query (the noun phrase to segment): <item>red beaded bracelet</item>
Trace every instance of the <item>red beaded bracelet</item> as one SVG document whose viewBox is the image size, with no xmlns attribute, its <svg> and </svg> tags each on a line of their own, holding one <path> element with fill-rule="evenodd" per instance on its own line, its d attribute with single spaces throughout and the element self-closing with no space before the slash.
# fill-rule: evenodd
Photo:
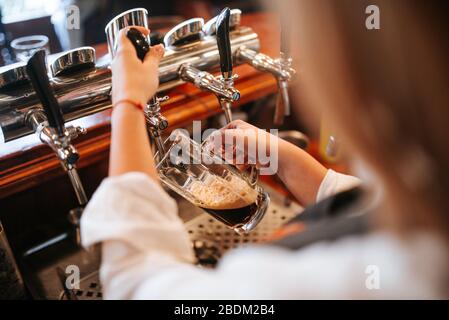
<svg viewBox="0 0 449 320">
<path fill-rule="evenodd" d="M 141 103 L 133 101 L 134 100 L 128 99 L 122 99 L 118 101 L 117 101 L 113 104 L 113 108 L 114 107 L 122 103 L 127 103 L 133 105 L 133 106 L 141 111 L 144 111 L 144 107 Z"/>
</svg>

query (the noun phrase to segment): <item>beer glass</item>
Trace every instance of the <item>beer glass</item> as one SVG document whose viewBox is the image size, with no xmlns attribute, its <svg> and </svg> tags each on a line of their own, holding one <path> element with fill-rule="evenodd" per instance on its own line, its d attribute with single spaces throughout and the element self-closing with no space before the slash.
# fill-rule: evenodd
<svg viewBox="0 0 449 320">
<path fill-rule="evenodd" d="M 241 234 L 247 233 L 254 229 L 266 213 L 270 199 L 268 194 L 258 185 L 252 185 L 246 176 L 219 156 L 206 149 L 200 144 L 193 140 L 182 130 L 174 130 L 164 144 L 166 152 L 156 166 L 161 180 L 164 184 L 193 204 L 201 208 L 212 216 L 237 232 Z"/>
<path fill-rule="evenodd" d="M 13 48 L 17 61 L 27 62 L 30 57 L 37 51 L 42 49 L 46 51 L 46 55 L 50 53 L 49 42 L 49 37 L 42 35 L 32 35 L 30 36 L 26 36 L 14 39 L 11 43 L 11 47 Z"/>
</svg>

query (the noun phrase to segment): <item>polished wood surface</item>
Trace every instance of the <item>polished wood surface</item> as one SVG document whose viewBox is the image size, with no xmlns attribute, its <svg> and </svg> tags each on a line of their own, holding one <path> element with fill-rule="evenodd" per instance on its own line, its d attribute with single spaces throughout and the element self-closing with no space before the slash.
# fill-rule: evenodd
<svg viewBox="0 0 449 320">
<path fill-rule="evenodd" d="M 64 174 L 63 170 L 55 156 L 47 146 L 41 144 L 33 134 L 26 137 L 1 145 L 0 152 L 0 199 L 42 184 Z M 170 124 L 169 130 L 188 125 L 193 120 L 200 120 L 222 112 L 215 95 L 200 90 L 190 84 L 184 84 L 165 93 L 170 96 L 170 100 L 162 105 L 162 112 L 167 118 Z M 78 138 L 74 142 L 80 154 L 79 169 L 107 161 L 110 142 L 110 119 L 111 109 L 97 114 L 73 121 L 72 124 L 84 126 L 88 131 L 86 135 Z M 233 106 L 237 107 L 277 92 L 276 80 L 269 74 L 259 72 L 247 65 L 236 66 L 235 71 L 240 77 L 235 84 L 237 89 L 241 91 L 241 100 Z M 274 56 L 278 56 L 279 48 L 279 34 L 275 15 L 264 13 L 250 14 L 242 17 L 242 24 L 252 27 L 259 36 L 261 43 L 261 52 Z M 105 45 L 101 45 L 96 49 L 99 54 L 107 52 Z"/>
</svg>

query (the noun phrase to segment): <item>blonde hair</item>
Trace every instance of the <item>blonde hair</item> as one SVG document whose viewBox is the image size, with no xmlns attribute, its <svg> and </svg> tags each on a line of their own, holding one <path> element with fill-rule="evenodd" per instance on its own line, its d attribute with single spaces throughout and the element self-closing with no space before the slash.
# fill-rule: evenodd
<svg viewBox="0 0 449 320">
<path fill-rule="evenodd" d="M 284 8 L 293 13 L 291 19 L 291 42 L 292 54 L 297 62 L 299 91 L 310 110 L 318 110 L 333 122 L 341 137 L 353 153 L 359 154 L 375 171 L 385 187 L 385 203 L 378 216 L 380 223 L 404 234 L 413 230 L 425 230 L 435 231 L 449 239 L 449 45 L 445 38 L 449 32 L 449 20 L 445 15 L 448 5 L 433 1 L 417 1 L 385 0 L 363 1 L 343 0 L 335 1 L 315 0 L 284 1 Z M 365 8 L 374 4 L 380 9 L 380 30 L 368 30 L 365 24 L 366 17 Z"/>
</svg>

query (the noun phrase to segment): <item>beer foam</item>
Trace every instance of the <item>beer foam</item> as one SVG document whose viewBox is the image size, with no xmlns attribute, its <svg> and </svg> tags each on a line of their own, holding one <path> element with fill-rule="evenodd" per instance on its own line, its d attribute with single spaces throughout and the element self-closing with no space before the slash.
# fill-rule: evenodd
<svg viewBox="0 0 449 320">
<path fill-rule="evenodd" d="M 223 179 L 211 176 L 204 181 L 194 181 L 190 186 L 190 191 L 196 198 L 199 203 L 197 204 L 206 209 L 220 210 L 229 209 L 238 209 L 255 203 L 258 195 L 257 191 L 252 188 L 242 179 L 233 176 L 228 180 Z"/>
</svg>

